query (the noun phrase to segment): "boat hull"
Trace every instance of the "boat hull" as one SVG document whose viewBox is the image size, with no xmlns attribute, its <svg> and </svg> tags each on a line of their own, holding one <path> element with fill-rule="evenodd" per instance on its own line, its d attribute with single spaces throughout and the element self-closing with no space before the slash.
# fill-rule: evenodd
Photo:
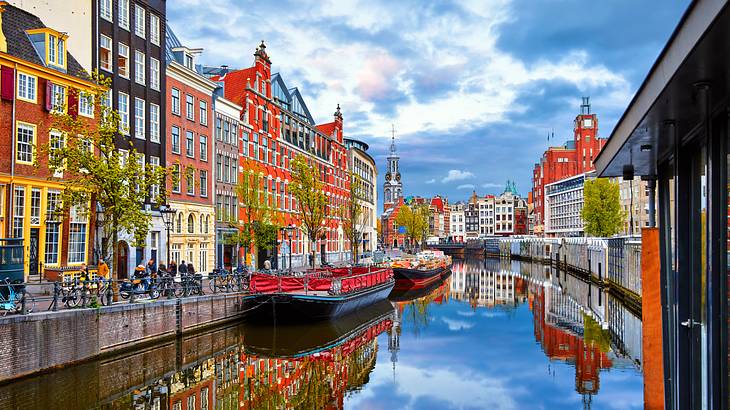
<svg viewBox="0 0 730 410">
<path fill-rule="evenodd" d="M 393 302 L 408 302 L 429 295 L 444 284 L 451 274 L 451 270 L 447 270 L 445 273 L 427 285 L 423 286 L 413 286 L 411 287 L 399 288 L 397 283 L 390 295 L 388 297 L 389 300 Z"/>
<path fill-rule="evenodd" d="M 442 278 L 446 275 L 450 274 L 450 267 L 439 267 L 431 270 L 423 270 L 404 268 L 393 268 L 394 277 L 396 280 L 396 284 L 395 289 L 402 290 L 416 288 L 426 287 Z"/>
<path fill-rule="evenodd" d="M 272 293 L 252 294 L 243 297 L 244 316 L 247 321 L 288 322 L 309 322 L 325 320 L 344 315 L 387 298 L 396 283 L 392 279 L 381 284 L 365 289 L 342 295 L 309 295 L 297 293 Z"/>
</svg>

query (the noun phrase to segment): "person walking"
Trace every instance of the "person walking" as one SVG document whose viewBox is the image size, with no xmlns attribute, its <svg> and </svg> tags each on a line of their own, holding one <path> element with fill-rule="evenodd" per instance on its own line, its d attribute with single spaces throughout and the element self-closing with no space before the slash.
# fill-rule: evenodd
<svg viewBox="0 0 730 410">
<path fill-rule="evenodd" d="M 102 278 L 106 280 L 110 280 L 110 271 L 108 266 L 104 260 L 100 259 L 98 263 L 97 270 L 97 276 Z"/>
<path fill-rule="evenodd" d="M 180 264 L 178 270 L 181 276 L 187 275 L 188 271 L 188 268 L 186 263 L 183 259 Z"/>
<path fill-rule="evenodd" d="M 156 274 L 157 270 L 155 266 L 155 262 L 154 259 L 149 259 L 149 260 L 146 266 L 146 271 L 147 275 L 151 277 Z"/>
<path fill-rule="evenodd" d="M 192 263 L 193 262 L 189 262 L 187 265 L 187 273 L 190 275 L 192 275 L 196 273 L 196 272 Z"/>
<path fill-rule="evenodd" d="M 175 261 L 173 260 L 171 260 L 169 265 L 168 270 L 169 275 L 173 277 L 177 275 L 178 271 L 178 267 Z"/>
</svg>

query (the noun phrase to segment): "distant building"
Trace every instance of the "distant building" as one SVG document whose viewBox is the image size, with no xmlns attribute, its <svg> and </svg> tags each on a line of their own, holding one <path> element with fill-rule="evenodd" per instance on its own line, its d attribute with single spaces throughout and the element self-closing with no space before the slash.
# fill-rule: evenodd
<svg viewBox="0 0 730 410">
<path fill-rule="evenodd" d="M 465 202 L 457 202 L 451 205 L 450 216 L 450 222 L 449 237 L 450 241 L 455 242 L 464 242 L 466 237 L 465 232 L 465 218 L 464 214 Z"/>
<path fill-rule="evenodd" d="M 623 235 L 641 235 L 641 228 L 649 226 L 649 190 L 647 181 L 643 181 L 639 176 L 631 180 L 625 181 L 621 178 L 611 178 L 611 180 L 619 185 L 619 195 L 621 207 L 625 214 L 625 218 L 621 233 Z M 656 203 L 658 207 L 658 198 Z"/>
<path fill-rule="evenodd" d="M 465 240 L 473 239 L 477 239 L 479 236 L 479 210 L 478 197 L 475 191 L 472 195 L 467 203 L 464 208 L 465 228 Z"/>
<path fill-rule="evenodd" d="M 399 157 L 396 151 L 395 141 L 393 133 L 389 154 L 387 158 L 387 164 L 383 191 L 384 211 L 389 208 L 398 204 L 399 200 L 403 195 L 403 188 L 401 179 L 401 175 L 399 167 Z"/>
<path fill-rule="evenodd" d="M 430 199 L 429 208 L 430 212 L 429 223 L 430 236 L 439 239 L 447 239 L 450 231 L 450 209 L 447 198 L 443 198 L 437 195 Z"/>
<path fill-rule="evenodd" d="M 359 202 L 362 209 L 362 213 L 357 230 L 362 234 L 358 240 L 359 254 L 362 255 L 367 252 L 373 252 L 376 248 L 377 242 L 376 223 L 378 218 L 377 213 L 377 167 L 375 161 L 368 153 L 369 146 L 365 142 L 350 138 L 345 138 L 344 143 L 348 150 L 349 169 L 355 176 L 359 178 L 360 184 Z"/>
<path fill-rule="evenodd" d="M 406 238 L 405 231 L 400 228 L 396 222 L 397 216 L 401 208 L 406 205 L 402 196 L 398 198 L 398 202 L 389 206 L 381 216 L 382 240 L 382 244 L 384 248 L 401 248 L 406 246 Z"/>
<path fill-rule="evenodd" d="M 534 165 L 532 195 L 534 207 L 535 233 L 545 231 L 543 226 L 546 222 L 546 215 L 545 204 L 546 196 L 545 187 L 550 184 L 563 179 L 590 171 L 594 169 L 594 161 L 605 144 L 606 140 L 598 137 L 598 122 L 596 114 L 590 112 L 590 106 L 589 97 L 584 97 L 580 113 L 574 120 L 573 138 L 561 146 L 548 148 L 544 153 L 540 161 Z"/>
<path fill-rule="evenodd" d="M 584 203 L 584 184 L 586 179 L 594 177 L 594 172 L 589 172 L 566 178 L 545 186 L 545 217 L 544 234 L 548 236 L 583 236 L 584 232 L 584 222 L 581 214 Z"/>
</svg>

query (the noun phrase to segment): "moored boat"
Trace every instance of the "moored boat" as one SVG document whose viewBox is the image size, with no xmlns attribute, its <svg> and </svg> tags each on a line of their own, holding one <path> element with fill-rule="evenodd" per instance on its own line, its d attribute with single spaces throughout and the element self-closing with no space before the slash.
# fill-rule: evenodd
<svg viewBox="0 0 730 410">
<path fill-rule="evenodd" d="M 430 283 L 424 286 L 401 286 L 401 281 L 396 280 L 396 285 L 391 293 L 388 297 L 389 300 L 393 302 L 405 302 L 414 300 L 428 295 L 440 287 L 444 285 L 444 283 L 451 275 L 451 270 L 447 270 L 445 273 Z"/>
<path fill-rule="evenodd" d="M 450 257 L 445 255 L 440 251 L 424 251 L 417 254 L 415 258 L 408 258 L 394 261 L 392 264 L 393 272 L 396 282 L 395 288 L 401 290 L 415 288 L 425 287 L 437 281 L 446 275 L 450 274 L 450 270 L 452 261 Z"/>
<path fill-rule="evenodd" d="M 391 268 L 373 267 L 355 267 L 351 268 L 327 269 L 308 272 L 300 276 L 286 276 L 261 273 L 253 273 L 250 282 L 250 294 L 243 297 L 243 309 L 248 320 L 260 320 L 278 322 L 307 322 L 324 320 L 344 315 L 387 298 L 394 285 L 393 272 Z"/>
</svg>

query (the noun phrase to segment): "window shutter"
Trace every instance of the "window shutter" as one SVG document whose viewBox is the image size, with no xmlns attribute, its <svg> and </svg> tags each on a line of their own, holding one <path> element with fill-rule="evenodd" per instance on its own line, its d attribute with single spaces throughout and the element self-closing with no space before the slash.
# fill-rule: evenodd
<svg viewBox="0 0 730 410">
<path fill-rule="evenodd" d="M 52 83 L 50 80 L 46 80 L 45 93 L 45 107 L 46 111 L 51 111 L 53 106 L 52 101 Z"/>
<path fill-rule="evenodd" d="M 76 118 L 78 114 L 78 95 L 76 91 L 69 88 L 68 97 L 68 113 L 73 117 L 71 118 Z"/>
<path fill-rule="evenodd" d="M 2 66 L 0 69 L 0 87 L 1 91 L 0 96 L 3 100 L 13 101 L 15 92 L 14 85 L 14 78 L 15 80 L 14 70 L 10 67 Z"/>
</svg>

